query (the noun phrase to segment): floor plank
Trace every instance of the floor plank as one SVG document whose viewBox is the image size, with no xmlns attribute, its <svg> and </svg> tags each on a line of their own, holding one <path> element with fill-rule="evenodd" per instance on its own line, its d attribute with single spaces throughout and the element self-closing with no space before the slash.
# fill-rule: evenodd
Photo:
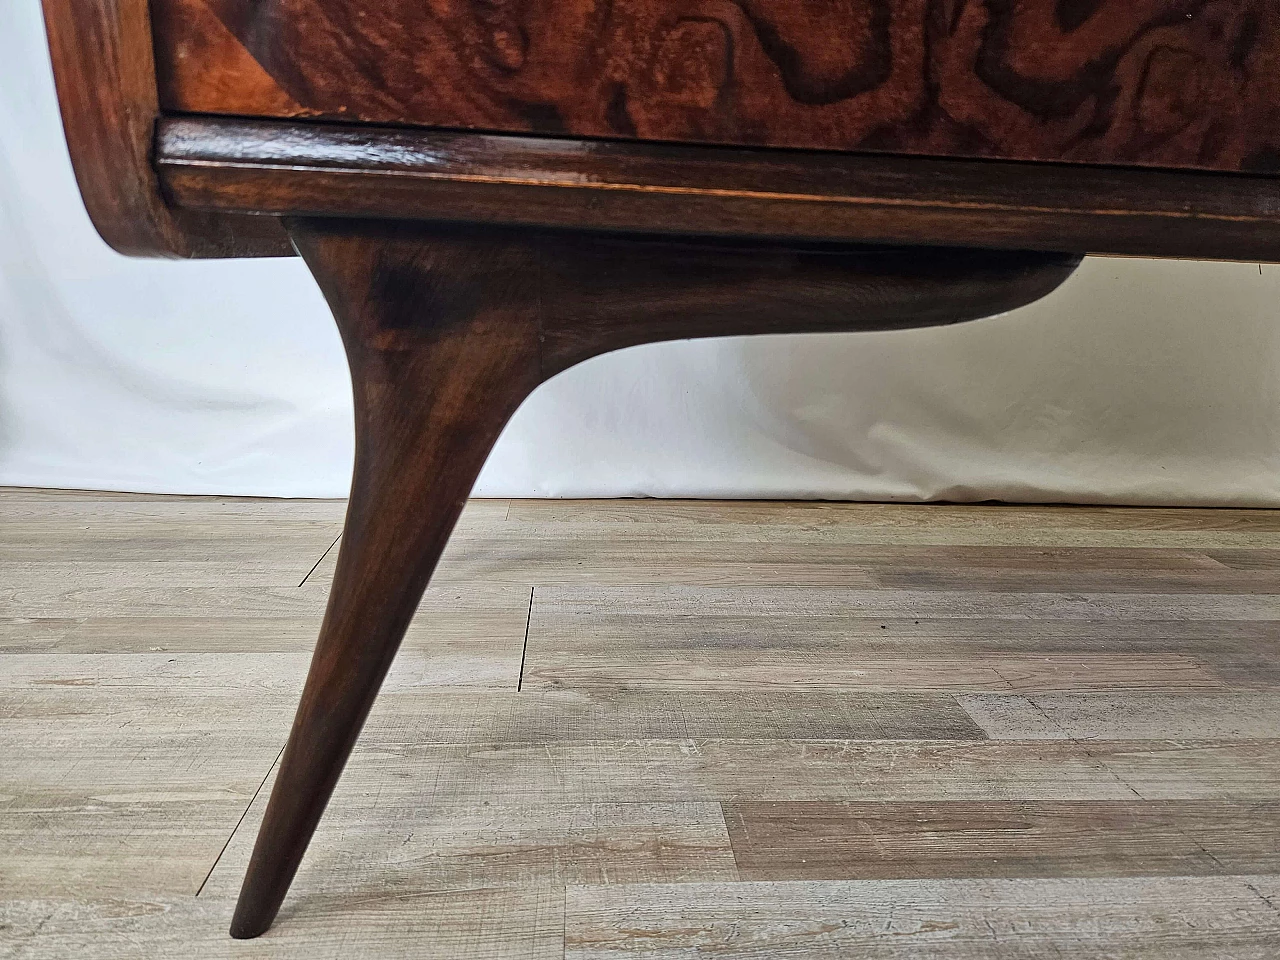
<svg viewBox="0 0 1280 960">
<path fill-rule="evenodd" d="M 1171 754 L 1169 745 L 1157 742 L 1124 744 L 1118 759 L 1089 745 L 1066 741 L 929 741 L 675 740 L 641 739 L 566 741 L 552 735 L 545 740 L 482 743 L 424 743 L 417 734 L 424 728 L 389 709 L 369 724 L 372 758 L 414 783 L 424 803 L 543 802 L 658 802 L 751 800 L 875 800 L 879 801 L 1048 799 L 1125 800 L 1134 798 L 1134 789 L 1122 778 L 1133 769 L 1153 783 L 1163 779 L 1175 797 L 1273 799 L 1280 796 L 1280 751 L 1273 745 L 1243 756 L 1231 749 L 1205 744 L 1197 754 Z M 1239 765 L 1239 781 L 1229 778 Z"/>
<path fill-rule="evenodd" d="M 382 888 L 351 886 L 326 893 L 293 898 L 281 911 L 279 926 L 255 941 L 235 941 L 226 935 L 233 902 L 218 898 L 128 897 L 73 900 L 47 898 L 0 901 L 0 949 L 23 960 L 169 960 L 189 957 L 201 960 L 315 960 L 319 957 L 407 960 L 562 960 L 564 891 L 496 889 L 405 895 Z"/>
<path fill-rule="evenodd" d="M 418 728 L 400 718 L 379 721 L 370 731 L 381 738 L 376 752 L 417 779 L 426 800 L 483 802 L 487 800 L 595 802 L 737 800 L 876 800 L 889 802 L 943 799 L 999 800 L 1025 798 L 1099 800 L 1130 798 L 1260 800 L 1280 800 L 1280 741 L 1210 742 L 1160 741 L 1045 742 L 722 740 L 563 741 L 430 744 L 411 739 Z"/>
<path fill-rule="evenodd" d="M 1137 620 L 1274 621 L 1280 619 L 1280 595 L 1152 594 L 1009 593 L 977 591 L 875 590 L 757 585 L 750 588 L 655 585 L 605 587 L 547 586 L 537 588 L 535 607 L 555 610 L 561 615 L 587 617 L 603 611 L 612 616 L 641 616 L 659 611 L 669 616 L 727 615 L 764 617 L 783 616 L 800 617 L 856 616 L 870 618 L 1038 620 Z"/>
<path fill-rule="evenodd" d="M 1139 686 L 1147 685 L 1142 666 L 1187 668 L 1180 683 L 1169 670 L 1159 671 L 1170 684 L 1163 692 L 1202 692 L 1219 685 L 1235 690 L 1268 690 L 1280 687 L 1280 621 L 1006 620 L 983 618 L 878 618 L 847 616 L 705 614 L 697 617 L 657 611 L 618 616 L 602 608 L 583 616 L 537 601 L 529 626 L 528 656 L 531 676 L 548 683 L 567 678 L 687 682 L 693 669 L 703 681 L 721 677 L 748 680 L 752 673 L 764 681 L 785 679 L 809 685 L 836 685 L 843 673 L 849 681 L 862 682 L 895 664 L 904 670 L 903 680 L 918 684 L 931 678 L 952 691 L 961 682 L 983 681 L 992 692 L 1011 689 L 1028 692 L 1030 683 L 1078 682 L 1083 690 L 1094 684 L 1117 687 L 1127 671 Z M 1119 672 L 1085 673 L 1094 662 L 1115 664 Z M 865 677 L 846 675 L 870 669 Z M 954 664 L 953 673 L 937 668 Z"/>
<path fill-rule="evenodd" d="M 342 890 L 386 890 L 407 898 L 426 898 L 442 892 L 484 889 L 547 889 L 562 895 L 565 884 L 686 882 L 739 879 L 720 803 L 701 801 L 576 802 L 510 794 L 481 799 L 449 796 L 447 790 L 423 790 L 418 776 L 426 771 L 415 765 L 395 767 L 396 754 L 374 751 L 356 759 L 335 792 L 333 804 L 298 875 L 294 891 L 300 904 L 315 896 L 326 898 Z M 200 895 L 235 900 L 274 777 L 257 796 Z"/>
<path fill-rule="evenodd" d="M 959 702 L 990 737 L 1016 739 L 1073 739 L 1089 741 L 1115 739 L 1143 739 L 1240 740 L 1280 738 L 1280 714 L 1275 693 L 1241 693 L 1201 696 L 1154 692 L 1106 694 L 1069 692 L 1045 695 L 964 695 Z"/>
<path fill-rule="evenodd" d="M 902 545 L 852 545 L 836 542 L 724 542 L 656 537 L 645 539 L 537 539 L 506 536 L 511 524 L 492 525 L 489 536 L 469 535 L 456 538 L 444 554 L 436 577 L 451 580 L 506 580 L 557 585 L 615 585 L 661 583 L 751 586 L 782 582 L 788 585 L 1037 592 L 1048 590 L 1083 592 L 1168 592 L 1269 593 L 1275 591 L 1271 570 L 1238 560 L 1230 564 L 1217 561 L 1203 551 L 1082 547 Z M 322 567 L 329 576 L 334 559 L 330 556 Z"/>
<path fill-rule="evenodd" d="M 10 897 L 101 897 L 195 893 L 280 751 L 279 730 L 285 728 L 297 683 L 276 679 L 276 663 L 258 663 L 259 670 L 210 669 L 175 658 L 106 657 L 107 663 L 60 663 L 60 656 L 0 657 L 0 868 L 0 900 Z M 280 693 L 261 696 L 262 687 Z"/>
<path fill-rule="evenodd" d="M 1123 530 L 1166 529 L 1180 531 L 1245 529 L 1254 532 L 1280 532 L 1280 509 L 1169 508 L 1017 504 L 878 503 L 800 500 L 515 499 L 506 516 L 513 521 L 674 523 L 683 527 L 708 523 L 762 524 L 772 526 L 804 525 L 877 526 L 899 529 L 922 528 L 1031 529 L 1112 529 Z"/>
<path fill-rule="evenodd" d="M 193 616 L 174 611 L 175 615 L 137 616 L 96 616 L 79 619 L 22 619 L 0 620 L 0 654 L 124 654 L 161 652 L 237 654 L 280 653 L 311 654 L 320 625 L 321 615 L 293 618 L 277 617 Z M 506 598 L 478 598 L 471 604 L 461 598 L 451 601 L 451 606 L 428 608 L 410 624 L 402 650 L 442 650 L 454 645 L 460 650 L 483 654 L 482 644 L 491 644 L 496 649 L 514 647 L 517 660 L 523 646 L 527 615 L 527 591 L 519 591 Z"/>
<path fill-rule="evenodd" d="M 1280 872 L 1280 803 L 1209 801 L 1146 801 L 1137 798 L 1125 801 L 1039 801 L 899 803 L 820 802 L 726 803 L 725 815 L 736 861 L 743 880 L 828 880 L 987 877 L 1027 877 L 1184 876 Z"/>
<path fill-rule="evenodd" d="M 612 960 L 623 957 L 686 960 L 707 956 L 779 960 L 900 960 L 1027 960 L 1052 957 L 1101 957 L 1131 960 L 1271 960 L 1280 941 L 1280 912 L 1256 893 L 1250 877 L 1103 879 L 841 881 L 569 887 L 566 905 L 566 960 Z"/>
<path fill-rule="evenodd" d="M 1031 692 L 1157 689 L 1166 692 L 1206 692 L 1226 689 L 1226 684 L 1193 658 L 1177 655 L 1050 654 L 1035 657 L 981 654 L 959 657 L 861 657 L 851 654 L 834 661 L 825 656 L 799 657 L 791 650 L 760 650 L 748 661 L 724 649 L 678 656 L 649 655 L 620 662 L 612 655 L 550 657 L 535 646 L 537 655 L 525 669 L 526 683 L 533 687 L 584 689 L 592 685 L 660 686 L 664 688 L 724 686 L 739 690 L 763 687 L 888 691 L 949 691 L 960 693 L 983 691 Z"/>
<path fill-rule="evenodd" d="M 664 740 L 745 739 L 767 742 L 796 739 L 849 740 L 961 740 L 986 739 L 981 730 L 950 696 L 929 694 L 829 691 L 749 690 L 736 695 L 722 691 L 597 687 L 581 690 L 462 691 L 441 687 L 425 697 L 410 689 L 405 697 L 391 689 L 376 702 L 368 722 L 385 742 L 552 745 L 579 742 Z"/>
</svg>

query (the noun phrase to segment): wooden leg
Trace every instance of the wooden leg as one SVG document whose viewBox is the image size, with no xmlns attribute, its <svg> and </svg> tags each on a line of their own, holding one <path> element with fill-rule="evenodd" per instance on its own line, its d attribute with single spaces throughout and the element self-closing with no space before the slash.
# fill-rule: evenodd
<svg viewBox="0 0 1280 960">
<path fill-rule="evenodd" d="M 896 250 L 613 238 L 347 221 L 286 221 L 295 246 L 311 267 L 337 319 L 349 359 L 354 387 L 357 445 L 351 498 L 329 603 L 299 708 L 233 918 L 232 937 L 255 938 L 271 925 L 478 472 L 507 419 L 540 381 L 590 356 L 633 344 L 681 337 L 828 330 L 874 330 L 958 322 L 1013 308 L 1048 293 L 1070 274 L 1080 258 L 1055 254 Z"/>
<path fill-rule="evenodd" d="M 507 419 L 538 382 L 536 329 L 530 315 L 530 275 L 525 263 L 502 246 L 403 238 L 384 230 L 374 237 L 290 222 L 290 235 L 317 278 L 340 327 L 351 367 L 356 414 L 356 458 L 350 502 L 330 598 L 304 691 L 234 915 L 231 936 L 256 937 L 271 925 L 476 477 Z"/>
</svg>

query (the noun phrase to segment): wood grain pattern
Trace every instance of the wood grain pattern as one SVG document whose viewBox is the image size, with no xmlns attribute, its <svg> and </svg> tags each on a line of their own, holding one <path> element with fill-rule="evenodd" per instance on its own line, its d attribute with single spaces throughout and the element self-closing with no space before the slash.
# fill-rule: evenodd
<svg viewBox="0 0 1280 960">
<path fill-rule="evenodd" d="M 1280 800 L 1280 739 L 1245 741 L 1226 739 L 966 740 L 963 723 L 941 731 L 946 740 L 911 739 L 912 724 L 841 723 L 844 732 L 883 739 L 820 739 L 824 729 L 816 723 L 809 736 L 775 736 L 789 728 L 773 721 L 755 725 L 745 718 L 760 701 L 748 694 L 737 709 L 723 709 L 718 721 L 740 734 L 735 740 L 695 736 L 710 723 L 689 724 L 689 736 L 656 739 L 660 724 L 649 717 L 630 723 L 613 718 L 596 738 L 578 718 L 559 727 L 544 723 L 500 741 L 486 737 L 487 724 L 513 731 L 522 713 L 490 693 L 450 694 L 439 707 L 423 708 L 426 697 L 401 690 L 378 703 L 368 729 L 381 739 L 365 747 L 365 772 L 353 774 L 364 783 L 413 776 L 423 804 L 692 802 L 823 801 L 931 802 L 940 800 L 993 802 L 1024 798 L 1093 801 L 1133 800 L 1136 791 L 1148 799 L 1258 801 Z M 619 699 L 619 703 L 661 712 L 661 697 Z M 527 712 L 535 717 L 557 704 L 556 698 L 536 692 L 542 703 Z M 906 711 L 907 694 L 879 701 Z M 453 743 L 434 743 L 446 728 Z M 806 705 L 810 697 L 794 695 L 790 702 Z M 449 707 L 463 715 L 462 722 L 452 721 Z M 921 700 L 925 709 L 935 709 L 937 701 Z M 1237 708 L 1244 714 L 1250 702 L 1243 698 Z M 875 707 L 860 697 L 863 711 Z M 576 699 L 562 694 L 559 703 Z"/>
<path fill-rule="evenodd" d="M 268 732 L 287 718 L 293 683 L 278 671 L 279 663 L 201 664 L 199 655 L 114 655 L 96 660 L 41 654 L 0 656 L 0 754 L 0 902 L 23 898 L 138 897 L 179 894 L 193 896 L 279 753 L 278 737 Z M 289 690 L 276 697 L 260 695 L 277 683 Z M 0 954 L 8 944 L 0 926 Z"/>
<path fill-rule="evenodd" d="M 480 502 L 463 511 L 454 545 L 482 549 L 504 535 L 520 546 L 481 568 L 472 556 L 429 589 L 296 881 L 279 929 L 253 944 L 228 940 L 225 927 L 272 781 L 259 788 L 286 731 L 327 583 L 276 587 L 310 544 L 317 561 L 335 537 L 343 504 L 0 491 L 0 555 L 66 569 L 82 554 L 105 563 L 94 590 L 78 591 L 68 577 L 38 599 L 33 578 L 18 596 L 0 592 L 0 924 L 0 955 L 34 960 L 415 957 L 455 960 L 716 956 L 981 960 L 1069 955 L 1272 960 L 1277 876 L 1215 874 L 1274 866 L 1280 781 L 1280 723 L 1273 690 L 1099 690 L 1020 694 L 961 695 L 805 687 L 704 689 L 661 682 L 515 689 L 530 586 L 536 593 L 526 671 L 581 657 L 623 666 L 649 648 L 676 664 L 684 657 L 746 661 L 791 649 L 798 664 L 838 663 L 850 654 L 914 657 L 940 671 L 968 650 L 1027 658 L 1084 652 L 1121 656 L 1190 656 L 1219 672 L 1226 655 L 1276 659 L 1276 617 L 1231 621 L 1229 595 L 1158 593 L 1093 597 L 1094 619 L 1017 615 L 1026 602 L 982 591 L 981 571 L 1024 562 L 1051 574 L 1151 566 L 1211 582 L 1234 571 L 1202 560 L 1214 543 L 1249 570 L 1276 549 L 1276 512 L 804 503 Z M 971 591 L 959 580 L 929 618 L 913 616 L 918 594 L 858 590 L 819 606 L 804 571 L 869 558 L 869 568 L 919 561 L 929 549 L 976 570 Z M 632 590 L 556 586 L 574 539 L 616 564 L 630 544 L 670 543 L 672 554 L 636 550 Z M 705 555 L 682 549 L 719 543 L 762 579 L 714 591 L 694 587 L 645 608 L 640 584 L 699 577 Z M 233 589 L 199 591 L 191 569 L 206 552 L 245 560 Z M 737 874 L 807 870 L 875 879 L 737 882 Z M 762 842 L 733 858 L 720 805 Z M 309 594 L 309 615 L 268 608 L 274 590 Z M 62 617 L 32 617 L 23 597 L 57 605 Z M 1151 619 L 1162 597 L 1187 620 Z M 1184 876 L 1110 876 L 1143 870 Z M 1052 547 L 1065 537 L 1094 545 Z"/>
<path fill-rule="evenodd" d="M 1089 802 L 1034 801 L 895 804 L 847 802 L 726 803 L 725 815 L 741 879 L 754 881 L 992 877 L 1179 876 L 1268 873 L 1280 871 L 1280 804 L 1207 801 L 1129 801 Z"/>
<path fill-rule="evenodd" d="M 929 159 L 484 135 L 337 124 L 310 124 L 189 117 L 162 121 L 157 138 L 157 163 L 164 188 L 175 203 L 195 209 L 307 216 L 339 215 L 669 234 L 907 244 L 942 244 L 1005 249 L 1071 250 L 1135 255 L 1280 260 L 1280 178 L 1044 164 Z"/>
<path fill-rule="evenodd" d="M 754 691 L 789 685 L 808 690 L 874 690 L 882 687 L 952 692 L 988 689 L 995 710 L 1002 695 L 1041 696 L 1052 690 L 1129 692 L 1158 691 L 1172 705 L 1178 696 L 1198 697 L 1217 689 L 1263 692 L 1280 688 L 1280 635 L 1275 621 L 1050 620 L 1045 622 L 991 618 L 866 617 L 834 613 L 816 617 L 799 610 L 779 610 L 774 616 L 712 613 L 696 616 L 656 608 L 650 612 L 615 615 L 603 606 L 588 614 L 566 612 L 536 597 L 528 631 L 526 684 L 556 687 L 624 684 L 629 689 L 743 686 Z"/>
<path fill-rule="evenodd" d="M 563 890 L 527 889 L 491 889 L 404 895 L 352 885 L 344 888 L 332 885 L 309 893 L 308 903 L 325 917 L 289 937 L 272 938 L 249 950 L 226 936 L 225 920 L 231 904 L 222 897 L 186 898 L 172 895 L 71 899 L 31 898 L 0 903 L 1 947 L 13 946 L 24 960 L 62 960 L 70 956 L 93 960 L 167 960 L 184 955 L 207 960 L 337 960 L 354 952 L 379 960 L 563 960 Z"/>
<path fill-rule="evenodd" d="M 597 884 L 737 880 L 738 873 L 720 804 L 713 801 L 576 801 L 563 797 L 549 799 L 512 790 L 478 802 L 469 791 L 450 796 L 444 789 L 425 797 L 416 779 L 388 772 L 404 755 L 379 750 L 357 755 L 350 773 L 335 791 L 332 812 L 321 825 L 316 853 L 308 857 L 297 876 L 303 892 L 299 908 L 309 911 L 308 897 L 331 891 L 393 888 L 401 897 L 424 898 L 477 890 L 547 891 L 561 896 L 567 883 Z M 273 778 L 269 778 L 201 894 L 221 899 L 234 897 L 248 852 L 248 843 L 260 825 Z"/>
<path fill-rule="evenodd" d="M 596 612 L 638 617 L 660 611 L 670 616 L 724 616 L 767 618 L 773 616 L 840 616 L 870 618 L 896 618 L 906 609 L 914 618 L 1001 619 L 1021 622 L 1048 619 L 1063 621 L 1095 621 L 1113 618 L 1148 621 L 1171 619 L 1273 623 L 1280 607 L 1275 595 L 1169 594 L 1079 594 L 912 590 L 866 590 L 853 588 L 765 585 L 749 590 L 737 587 L 704 587 L 657 584 L 652 586 L 584 587 L 546 586 L 539 590 L 539 600 L 556 605 L 561 615 L 589 616 Z"/>
<path fill-rule="evenodd" d="M 1020 593 L 1059 589 L 1091 593 L 1271 593 L 1275 588 L 1275 573 L 1261 568 L 1238 572 L 1201 553 L 1154 548 L 1146 551 L 1120 548 L 1027 548 L 867 545 L 855 551 L 852 544 L 802 540 L 744 543 L 620 536 L 615 543 L 597 539 L 539 541 L 514 537 L 498 539 L 492 529 L 452 541 L 437 569 L 436 580 L 472 580 L 526 582 L 534 578 L 550 585 L 633 585 L 645 582 L 713 586 L 766 584 L 782 571 L 786 582 L 799 586 L 886 587 Z M 312 575 L 332 574 L 332 559 L 328 556 Z"/>
<path fill-rule="evenodd" d="M 1040 0 L 961 2 L 953 0 L 846 0 L 830 4 L 784 0 L 706 0 L 692 5 L 663 0 L 627 0 L 611 4 L 517 0 L 454 3 L 381 0 L 374 14 L 353 0 L 160 0 L 155 4 L 162 102 L 169 111 L 336 119 L 562 135 L 1232 170 L 1276 171 L 1280 166 L 1280 12 L 1270 0 Z"/>
<path fill-rule="evenodd" d="M 714 687 L 736 689 L 815 687 L 848 690 L 973 693 L 983 691 L 1009 691 L 1027 694 L 1071 690 L 1137 690 L 1153 688 L 1200 693 L 1225 689 L 1226 684 L 1195 659 L 1179 655 L 1105 654 L 1042 654 L 1036 657 L 976 652 L 957 656 L 910 657 L 884 651 L 862 656 L 851 650 L 836 663 L 793 654 L 789 650 L 756 649 L 749 660 L 742 660 L 740 651 L 720 650 L 707 655 L 691 649 L 676 655 L 659 653 L 639 656 L 620 664 L 614 656 L 572 656 L 545 654 L 537 665 L 525 670 L 525 683 L 533 687 L 584 689 L 596 684 L 615 686 Z"/>
<path fill-rule="evenodd" d="M 569 888 L 566 902 L 565 960 L 619 960 L 623 958 L 691 958 L 712 955 L 730 960 L 813 960 L 1017 960 L 1061 956 L 1122 957 L 1130 960 L 1270 960 L 1280 939 L 1280 916 L 1253 877 L 1123 879 L 822 881 L 773 883 L 620 885 Z"/>
<path fill-rule="evenodd" d="M 165 204 L 150 160 L 155 122 L 159 114 L 148 0 L 43 0 L 43 10 L 63 121 L 76 178 L 89 215 L 104 240 L 119 252 L 137 255 L 190 257 L 229 256 L 282 256 L 291 252 L 280 225 L 271 220 L 169 209 Z"/>
<path fill-rule="evenodd" d="M 604 688 L 562 691 L 519 689 L 511 682 L 503 692 L 488 691 L 482 696 L 438 686 L 427 698 L 409 684 L 397 687 L 406 697 L 379 704 L 369 721 L 381 748 L 391 750 L 415 743 L 483 746 L 486 752 L 474 759 L 501 764 L 509 751 L 512 759 L 519 759 L 523 750 L 549 761 L 548 744 L 582 744 L 586 753 L 611 751 L 614 744 L 636 741 L 664 741 L 677 752 L 685 742 L 803 740 L 880 740 L 973 741 L 987 738 L 982 729 L 949 696 L 914 692 L 750 690 L 735 701 L 716 690 Z M 590 796 L 616 797 L 607 784 L 600 785 L 604 793 Z M 483 789 L 498 790 L 487 778 Z"/>
<path fill-rule="evenodd" d="M 949 545 L 888 547 L 868 544 L 855 552 L 849 544 L 811 540 L 740 543 L 620 535 L 616 541 L 555 539 L 549 543 L 515 537 L 498 538 L 496 528 L 453 541 L 439 563 L 436 579 L 529 582 L 533 564 L 539 567 L 537 579 L 552 585 L 621 585 L 654 582 L 715 586 L 764 584 L 782 570 L 788 583 L 800 586 L 880 587 L 971 590 L 1019 593 L 1059 589 L 1091 593 L 1271 593 L 1275 587 L 1275 572 L 1263 567 L 1240 572 L 1201 553 L 1177 550 L 1108 548 L 978 548 Z M 332 558 L 325 558 L 315 574 L 332 573 Z"/>
<path fill-rule="evenodd" d="M 1003 548 L 963 547 L 972 560 L 967 569 L 954 568 L 952 608 L 917 609 L 914 616 L 889 615 L 888 607 L 831 606 L 818 615 L 816 595 L 848 589 L 841 580 L 856 582 L 865 546 L 788 543 L 787 557 L 828 556 L 820 577 L 803 564 L 752 565 L 720 574 L 701 591 L 692 586 L 707 580 L 704 566 L 685 560 L 688 544 L 670 529 L 665 554 L 652 556 L 649 590 L 659 593 L 673 585 L 681 568 L 690 576 L 683 596 L 705 598 L 705 609 L 695 615 L 682 601 L 659 598 L 647 606 L 627 602 L 639 580 L 619 576 L 589 542 L 582 552 L 589 565 L 604 567 L 593 588 L 564 589 L 565 577 L 554 561 L 542 575 L 549 585 L 538 588 L 529 622 L 526 686 L 580 689 L 599 684 L 632 688 L 846 689 L 986 690 L 1037 696 L 1053 690 L 1157 690 L 1169 701 L 1221 689 L 1270 691 L 1280 686 L 1280 633 L 1275 620 L 1227 621 L 1199 618 L 1187 607 L 1185 620 L 1151 619 L 1127 611 L 1130 585 L 1117 576 L 1114 616 L 1079 620 L 1062 615 L 1038 619 L 1007 616 L 1025 599 L 1018 591 L 990 592 L 981 566 L 1011 555 Z M 773 542 L 733 544 L 729 552 L 739 557 L 777 556 Z M 1060 571 L 1043 573 L 1040 590 L 1072 590 L 1073 577 Z M 1202 589 L 1210 587 L 1222 572 L 1201 566 L 1197 572 Z M 1162 584 L 1163 596 L 1171 599 L 1195 581 Z M 769 589 L 773 606 L 753 608 L 750 597 Z M 720 599 L 736 594 L 742 599 L 737 607 Z M 774 588 L 780 580 L 798 585 L 785 591 Z M 862 597 L 874 602 L 875 591 L 855 590 Z M 822 592 L 797 589 L 805 584 L 822 585 Z M 555 545 L 547 551 L 553 562 L 561 550 Z M 1257 598 L 1273 607 L 1274 595 Z M 918 548 L 903 545 L 904 558 Z M 650 556 L 640 548 L 632 556 Z"/>
<path fill-rule="evenodd" d="M 312 650 L 323 612 L 317 610 L 314 616 L 296 618 L 168 615 L 158 611 L 149 616 L 96 616 L 76 620 L 16 618 L 0 620 L 0 653 L 112 654 L 179 651 L 190 649 L 227 654 L 255 652 L 304 653 Z M 435 602 L 437 594 L 425 599 L 422 609 L 431 613 L 414 621 L 407 632 L 403 650 L 428 653 L 433 660 L 431 672 L 442 677 L 458 676 L 454 669 L 511 676 L 505 668 L 520 660 L 527 617 L 527 589 L 509 598 L 478 595 L 454 583 L 446 607 Z"/>
<path fill-rule="evenodd" d="M 1160 693 L 1095 696 L 1076 692 L 1025 696 L 963 696 L 960 702 L 979 725 L 992 737 L 1018 739 L 1046 738 L 1051 739 L 1178 738 L 1208 740 L 1220 739 L 1239 740 L 1280 738 L 1280 718 L 1271 707 L 1275 694 L 1241 691 L 1232 696 L 1172 696 Z"/>
<path fill-rule="evenodd" d="M 596 530 L 620 537 L 626 531 L 673 530 L 680 538 L 718 540 L 731 531 L 758 539 L 784 532 L 840 534 L 843 542 L 853 542 L 850 536 L 876 530 L 902 539 L 893 546 L 909 546 L 916 543 L 952 544 L 961 530 L 983 537 L 966 542 L 994 544 L 1000 534 L 1048 538 L 1066 531 L 1092 531 L 1134 535 L 1163 531 L 1178 537 L 1178 545 L 1187 550 L 1201 545 L 1200 537 L 1214 532 L 1248 538 L 1249 555 L 1262 551 L 1262 543 L 1251 538 L 1280 534 L 1280 510 L 1134 507 L 976 503 L 968 504 L 933 503 L 917 504 L 822 501 L 770 501 L 525 499 L 511 501 L 502 517 L 515 523 L 513 535 L 528 524 L 546 523 L 553 529 Z M 1036 540 L 1028 549 L 1043 549 L 1059 545 L 1058 539 Z M 933 533 L 939 539 L 924 541 L 904 538 Z M 1132 545 L 1150 548 L 1159 544 L 1135 539 Z M 1280 550 L 1279 535 L 1271 546 Z"/>
<path fill-rule="evenodd" d="M 369 726 L 383 738 L 365 762 L 371 770 L 354 775 L 367 783 L 416 775 L 423 804 L 696 802 L 711 801 L 839 801 L 922 802 L 962 800 L 993 802 L 1022 798 L 1104 801 L 1131 800 L 1138 789 L 1148 799 L 1258 801 L 1280 800 L 1280 740 L 1236 741 L 1105 740 L 1096 742 L 1054 741 L 966 741 L 787 739 L 624 739 L 622 722 L 609 725 L 605 737 L 593 739 L 577 724 L 549 727 L 542 741 L 484 742 L 480 722 L 488 718 L 482 696 L 450 697 L 450 705 L 472 712 L 474 719 L 453 736 L 471 735 L 474 743 L 432 744 L 393 739 L 408 730 L 431 736 L 431 714 L 414 712 L 411 697 L 398 693 L 376 709 Z M 661 697 L 629 702 L 661 711 Z M 865 737 L 879 736 L 882 728 L 872 723 L 861 731 Z M 642 734 L 654 726 L 647 718 L 634 725 Z M 952 738 L 963 735 L 963 725 L 943 732 Z M 749 711 L 757 699 L 747 696 L 740 711 Z M 512 721 L 515 712 L 499 713 L 499 721 Z"/>
</svg>

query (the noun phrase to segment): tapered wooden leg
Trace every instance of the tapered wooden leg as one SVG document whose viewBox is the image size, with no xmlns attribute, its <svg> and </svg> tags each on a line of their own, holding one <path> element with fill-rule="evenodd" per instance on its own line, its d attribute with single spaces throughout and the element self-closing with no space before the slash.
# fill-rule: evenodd
<svg viewBox="0 0 1280 960">
<path fill-rule="evenodd" d="M 538 382 L 536 331 L 530 313 L 528 264 L 502 246 L 405 238 L 383 229 L 376 236 L 294 221 L 288 225 L 294 242 L 316 276 L 341 328 L 353 379 L 356 422 L 356 458 L 350 502 L 330 598 L 302 698 L 230 928 L 233 938 L 255 938 L 271 925 L 478 472 L 508 417 Z"/>
<path fill-rule="evenodd" d="M 541 380 L 589 357 L 633 344 L 684 337 L 801 331 L 888 329 L 955 322 L 1017 307 L 1049 292 L 1070 274 L 1080 258 L 1059 254 L 890 250 L 617 238 L 404 224 L 294 220 L 285 224 L 331 305 L 343 337 L 353 378 L 357 442 L 353 487 L 331 595 L 306 685 L 230 929 L 235 938 L 257 937 L 272 923 L 476 476 L 508 417 Z"/>
</svg>

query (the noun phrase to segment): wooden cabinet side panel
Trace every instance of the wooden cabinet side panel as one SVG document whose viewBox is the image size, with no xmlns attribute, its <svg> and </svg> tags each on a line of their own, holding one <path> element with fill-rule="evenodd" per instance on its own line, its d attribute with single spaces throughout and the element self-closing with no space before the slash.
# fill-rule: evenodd
<svg viewBox="0 0 1280 960">
<path fill-rule="evenodd" d="M 1280 172 L 1280 4 L 1273 0 L 966 0 L 563 0 L 155 0 L 162 103 L 169 110 L 269 117 L 311 117 L 542 134 L 1257 172 Z"/>
<path fill-rule="evenodd" d="M 165 203 L 151 160 L 154 125 L 159 113 L 148 0 L 43 0 L 43 9 L 64 128 L 77 181 L 90 218 L 105 241 L 117 251 L 132 255 L 180 257 L 289 255 L 293 252 L 281 227 L 273 218 L 217 215 L 171 210 Z"/>
</svg>

